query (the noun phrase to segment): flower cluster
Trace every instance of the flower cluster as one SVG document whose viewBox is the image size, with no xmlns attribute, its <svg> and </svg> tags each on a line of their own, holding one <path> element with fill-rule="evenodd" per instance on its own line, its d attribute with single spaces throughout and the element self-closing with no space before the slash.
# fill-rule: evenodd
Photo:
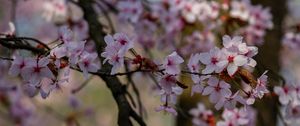
<svg viewBox="0 0 300 126">
<path fill-rule="evenodd" d="M 246 110 L 244 109 L 238 109 L 236 108 L 232 110 L 227 110 L 227 109 L 223 111 L 222 118 L 224 119 L 223 121 L 219 121 L 217 122 L 217 126 L 240 126 L 244 125 L 249 124 L 249 122 L 251 118 L 248 117 L 248 114 Z"/>
<path fill-rule="evenodd" d="M 111 74 L 113 74 L 117 72 L 124 64 L 124 58 L 127 51 L 133 47 L 133 43 L 128 37 L 128 36 L 122 33 L 117 33 L 112 36 L 110 35 L 105 36 L 105 38 L 104 39 L 107 45 L 105 48 L 105 51 L 100 55 L 105 58 L 104 62 L 103 63 L 107 62 L 106 61 L 113 66 L 111 72 Z"/>
<path fill-rule="evenodd" d="M 237 36 L 232 38 L 226 35 L 223 38 L 223 44 L 224 48 L 220 49 L 216 47 L 207 52 L 192 55 L 189 61 L 188 66 L 190 72 L 195 73 L 201 73 L 204 76 L 199 77 L 198 74 L 192 75 L 192 79 L 195 84 L 193 85 L 192 90 L 192 94 L 195 92 L 204 95 L 209 95 L 210 102 L 214 103 L 216 109 L 220 109 L 223 107 L 229 109 L 234 109 L 237 103 L 237 102 L 245 105 L 249 105 L 254 103 L 255 98 L 262 98 L 264 94 L 269 92 L 266 87 L 267 81 L 267 77 L 265 73 L 259 78 L 255 81 L 253 77 L 246 74 L 247 72 L 251 75 L 249 67 L 256 67 L 256 61 L 252 57 L 256 55 L 258 51 L 256 47 L 252 46 L 247 46 L 243 41 L 242 37 Z M 235 80 L 239 76 L 247 78 L 240 80 L 246 82 L 249 87 L 248 90 L 242 88 L 234 93 L 233 94 L 231 89 L 232 85 L 236 83 Z M 200 72 L 201 66 L 205 68 Z M 242 96 L 244 92 L 245 97 Z"/>
<path fill-rule="evenodd" d="M 295 50 L 297 50 L 300 46 L 300 35 L 299 33 L 291 32 L 286 32 L 284 36 L 282 41 L 284 45 L 290 49 Z"/>
<path fill-rule="evenodd" d="M 300 118 L 300 97 L 300 87 L 298 84 L 294 83 L 288 83 L 283 86 L 275 86 L 274 89 L 275 94 L 278 95 L 280 104 L 283 106 L 281 112 L 284 117 L 284 121 L 285 121 L 290 124 L 290 123 L 294 123 L 298 124 L 300 123 L 296 121 Z"/>
<path fill-rule="evenodd" d="M 176 47 L 183 56 L 187 56 L 192 53 L 206 51 L 213 48 L 214 43 L 217 43 L 215 38 L 218 38 L 212 33 L 224 32 L 228 34 L 243 34 L 248 44 L 255 45 L 261 45 L 263 42 L 263 38 L 268 30 L 273 28 L 272 17 L 269 8 L 264 8 L 259 5 L 252 5 L 249 0 L 243 0 L 239 1 L 237 0 L 220 2 L 203 0 L 202 1 L 192 0 L 180 0 L 172 1 L 174 0 L 154 1 L 145 3 L 135 0 L 129 0 L 127 1 L 121 1 L 117 2 L 119 13 L 118 17 L 123 20 L 120 22 L 128 21 L 133 25 L 138 42 L 144 47 L 151 48 L 155 47 L 174 50 Z M 181 33 L 185 31 L 185 35 Z M 202 43 L 198 42 L 199 39 Z M 156 47 L 156 43 L 159 43 Z"/>
<path fill-rule="evenodd" d="M 84 50 L 85 45 L 84 41 L 80 42 L 73 40 L 72 33 L 68 28 L 62 27 L 60 30 L 60 36 L 59 41 L 62 42 L 58 44 L 50 51 L 50 55 L 40 55 L 34 58 L 21 56 L 22 55 L 16 55 L 9 70 L 9 74 L 13 76 L 21 75 L 27 92 L 30 96 L 34 96 L 38 90 L 43 98 L 47 98 L 50 92 L 55 89 L 59 89 L 61 84 L 68 82 L 68 78 L 69 72 L 71 67 L 78 68 L 84 73 L 84 77 L 87 79 L 89 75 L 88 72 L 96 72 L 100 69 L 100 65 L 97 59 L 97 54 L 94 52 L 88 52 Z M 59 71 L 64 71 L 62 75 L 58 75 Z"/>
<path fill-rule="evenodd" d="M 241 109 L 235 108 L 231 110 L 227 109 L 224 110 L 222 114 L 222 119 L 224 120 L 215 120 L 217 119 L 215 114 L 210 110 L 205 108 L 205 105 L 201 103 L 198 103 L 197 107 L 190 110 L 189 113 L 193 117 L 192 122 L 194 126 L 210 126 L 214 125 L 219 126 L 243 126 L 245 125 L 250 126 L 255 125 L 255 121 L 256 113 L 254 109 L 250 107 L 244 108 L 239 108 Z"/>
<path fill-rule="evenodd" d="M 53 22 L 57 24 L 62 24 L 69 21 L 78 21 L 82 18 L 83 14 L 83 13 L 79 7 L 73 4 L 73 3 L 66 0 L 45 0 L 42 4 L 42 17 L 47 21 L 49 21 Z"/>
<path fill-rule="evenodd" d="M 264 73 L 256 80 L 250 71 L 256 66 L 256 61 L 252 58 L 257 54 L 258 50 L 256 46 L 247 46 L 242 37 L 236 36 L 232 38 L 227 35 L 223 36 L 223 48 L 219 48 L 215 47 L 207 52 L 192 54 L 187 65 L 190 71 L 193 82 L 195 83 L 192 87 L 192 94 L 197 93 L 204 95 L 209 95 L 209 100 L 214 104 L 217 111 L 223 107 L 231 110 L 235 108 L 237 103 L 244 105 L 249 105 L 253 104 L 256 98 L 261 99 L 264 95 L 269 92 L 266 86 L 267 80 L 266 72 Z M 184 61 L 184 60 L 176 51 L 167 56 L 161 63 L 156 63 L 135 53 L 133 46 L 133 42 L 125 34 L 117 33 L 112 36 L 110 35 L 105 36 L 105 41 L 107 45 L 102 55 L 108 63 L 112 65 L 112 69 L 111 74 L 114 74 L 128 61 L 133 64 L 138 64 L 137 70 L 142 70 L 157 73 L 159 80 L 159 84 L 161 99 L 161 101 L 165 104 L 156 109 L 158 111 L 165 110 L 175 115 L 176 115 L 176 112 L 172 105 L 176 103 L 176 97 L 181 94 L 186 85 L 178 81 L 177 77 L 181 74 L 182 70 L 180 66 Z M 134 60 L 129 57 L 125 58 L 125 54 L 129 51 L 135 56 Z M 242 87 L 241 82 L 246 83 L 246 87 Z M 238 86 L 238 91 L 230 88 Z M 241 77 L 243 79 L 236 80 Z"/>
<path fill-rule="evenodd" d="M 272 16 L 270 13 L 270 9 L 268 8 L 264 8 L 260 5 L 251 5 L 251 3 L 247 0 L 243 0 L 241 1 L 232 1 L 231 3 L 231 7 L 234 8 L 230 11 L 230 15 L 233 17 L 238 18 L 249 23 L 248 24 L 247 26 L 241 29 L 240 29 L 238 33 L 240 34 L 240 32 L 244 34 L 245 38 L 249 44 L 256 44 L 261 45 L 263 42 L 263 38 L 266 34 L 266 30 L 273 29 Z"/>
</svg>

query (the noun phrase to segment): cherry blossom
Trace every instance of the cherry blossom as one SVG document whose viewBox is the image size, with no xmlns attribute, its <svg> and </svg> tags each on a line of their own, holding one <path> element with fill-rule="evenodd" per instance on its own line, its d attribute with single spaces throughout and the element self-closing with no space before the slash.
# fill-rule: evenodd
<svg viewBox="0 0 300 126">
<path fill-rule="evenodd" d="M 162 89 L 160 93 L 161 97 L 161 102 L 167 103 L 170 104 L 176 104 L 177 96 L 181 94 L 182 94 L 183 90 L 183 89 L 177 86 L 174 87 L 173 86 L 171 92 L 168 92 Z"/>
<path fill-rule="evenodd" d="M 217 126 L 236 126 L 245 125 L 249 123 L 249 119 L 247 118 L 247 114 L 245 110 L 244 109 L 240 109 L 234 108 L 236 109 L 230 110 L 225 109 L 223 112 L 222 116 L 224 120 L 225 121 L 221 121 L 217 122 Z"/>
<path fill-rule="evenodd" d="M 239 18 L 243 20 L 247 20 L 249 18 L 250 14 L 249 8 L 250 4 L 249 0 L 244 0 L 240 1 L 234 0 L 232 1 L 230 7 L 231 5 L 230 15 L 233 17 Z"/>
<path fill-rule="evenodd" d="M 193 117 L 192 121 L 195 126 L 208 126 L 214 123 L 213 121 L 212 123 L 213 117 L 214 119 L 212 111 L 205 108 L 205 107 L 202 103 L 198 103 L 196 108 L 191 109 L 189 112 Z"/>
<path fill-rule="evenodd" d="M 257 80 L 257 85 L 255 89 L 257 93 L 257 96 L 255 96 L 260 98 L 260 99 L 262 98 L 264 94 L 269 93 L 269 91 L 266 86 L 267 82 L 267 81 L 268 76 L 265 74 L 269 71 L 265 71 Z"/>
<path fill-rule="evenodd" d="M 249 0 L 224 0 L 220 1 L 200 0 L 170 0 L 148 1 L 128 0 L 122 1 L 114 0 L 96 1 L 91 3 L 92 9 L 102 9 L 94 11 L 105 16 L 99 15 L 99 25 L 104 26 L 99 31 L 99 38 L 104 34 L 108 34 L 103 38 L 106 45 L 95 39 L 94 34 L 90 35 L 93 30 L 88 28 L 92 26 L 99 26 L 90 22 L 89 14 L 83 13 L 87 8 L 80 9 L 81 1 L 53 0 L 45 0 L 42 5 L 43 9 L 42 15 L 46 20 L 51 21 L 58 29 L 58 35 L 50 43 L 44 42 L 49 48 L 43 48 L 35 46 L 38 41 L 22 39 L 15 32 L 15 27 L 10 23 L 10 31 L 0 35 L 1 41 L 8 42 L 13 45 L 22 44 L 31 48 L 20 51 L 18 48 L 12 48 L 16 54 L 22 53 L 22 55 L 8 54 L 1 55 L 0 60 L 7 60 L 7 65 L 0 64 L 0 68 L 8 66 L 11 60 L 11 65 L 8 73 L 14 77 L 21 75 L 20 81 L 11 87 L 1 83 L 10 83 L 6 78 L 7 68 L 0 73 L 0 98 L 11 102 L 9 108 L 13 116 L 23 119 L 32 115 L 23 105 L 21 97 L 24 93 L 31 98 L 38 94 L 44 99 L 48 98 L 56 90 L 62 91 L 64 84 L 68 83 L 71 69 L 82 72 L 85 79 L 89 78 L 90 74 L 95 74 L 102 78 L 109 77 L 121 80 L 119 84 L 112 84 L 104 79 L 108 86 L 115 86 L 116 90 L 110 89 L 114 95 L 128 95 L 129 99 L 125 98 L 125 102 L 131 100 L 127 107 L 131 114 L 128 116 L 141 116 L 134 113 L 136 109 L 144 110 L 139 100 L 138 92 L 133 82 L 133 77 L 142 77 L 149 76 L 155 84 L 156 94 L 160 96 L 160 100 L 163 104 L 156 108 L 156 112 L 165 111 L 175 116 L 178 114 L 175 108 L 177 97 L 181 95 L 186 88 L 191 89 L 191 95 L 197 93 L 208 97 L 210 103 L 206 103 L 215 111 L 224 108 L 222 119 L 216 118 L 220 115 L 214 115 L 212 110 L 206 109 L 202 103 L 198 104 L 197 108 L 191 109 L 188 113 L 193 116 L 192 124 L 202 126 L 227 126 L 250 125 L 256 115 L 249 116 L 248 110 L 257 98 L 262 99 L 265 94 L 272 93 L 268 89 L 268 80 L 267 71 L 257 78 L 256 74 L 261 69 L 254 69 L 258 62 L 253 59 L 258 53 L 257 45 L 263 44 L 267 30 L 273 29 L 272 16 L 269 8 L 251 4 Z M 300 86 L 296 84 L 292 85 L 274 86 L 274 92 L 278 97 L 287 118 L 299 118 Z M 298 49 L 300 41 L 300 35 L 294 29 L 285 34 L 283 41 L 284 45 L 293 49 Z M 79 106 L 73 91 L 63 91 L 71 94 L 70 103 L 71 107 L 77 111 Z M 139 102 L 136 108 L 129 108 L 135 105 L 135 99 L 131 99 L 131 92 L 127 92 L 127 85 L 130 90 L 133 86 Z M 157 51 L 169 54 L 159 63 L 161 55 L 157 55 Z M 6 93 L 13 93 L 18 96 L 6 99 Z M 185 82 L 183 77 L 191 78 L 192 82 Z M 127 77 L 128 85 L 123 82 L 122 77 Z M 42 52 L 31 51 L 30 49 L 35 47 Z M 183 64 L 188 56 L 190 56 L 188 63 Z M 120 19 L 117 21 L 109 21 L 114 19 Z M 127 70 L 121 73 L 121 69 Z M 140 46 L 133 43 L 138 42 Z M 101 62 L 106 65 L 101 66 Z M 46 36 L 45 40 L 50 39 Z M 105 70 L 101 71 L 102 66 Z M 237 108 L 241 106 L 246 108 Z"/>
<path fill-rule="evenodd" d="M 300 105 L 293 105 L 292 104 L 288 105 L 288 107 L 286 109 L 286 118 L 288 118 L 299 119 L 300 117 Z"/>
<path fill-rule="evenodd" d="M 217 73 L 221 72 L 223 68 L 217 65 L 221 59 L 222 55 L 222 54 L 219 48 L 214 48 L 209 51 L 210 52 L 200 53 L 199 59 L 200 58 L 201 63 L 205 64 L 206 66 L 204 70 L 202 70 L 203 75 L 204 74 L 208 74 L 213 72 L 217 72 Z"/>
<path fill-rule="evenodd" d="M 44 11 L 42 15 L 47 21 L 51 21 L 61 23 L 61 22 L 65 22 L 66 20 L 66 18 L 68 14 L 66 3 L 66 1 L 64 0 L 49 0 L 45 1 L 43 5 Z"/>
<path fill-rule="evenodd" d="M 194 4 L 196 3 L 190 2 L 186 2 L 184 5 L 182 12 L 182 14 L 186 21 L 190 23 L 194 23 L 197 19 L 197 13 L 198 15 L 197 11 L 198 11 Z"/>
<path fill-rule="evenodd" d="M 169 106 L 162 105 L 158 107 L 154 110 L 158 112 L 163 111 L 167 112 L 173 115 L 173 116 L 177 116 L 178 113 L 177 113 L 175 109 Z"/>
<path fill-rule="evenodd" d="M 121 1 L 117 3 L 117 7 L 119 11 L 120 9 L 120 14 L 118 15 L 120 19 L 128 20 L 134 23 L 138 23 L 137 22 L 139 19 L 143 11 L 143 7 L 140 1 L 136 0 L 132 0 L 134 1 Z"/>
<path fill-rule="evenodd" d="M 236 107 L 237 102 L 244 103 L 244 99 L 239 95 L 239 91 L 234 94 L 230 96 L 226 96 L 220 100 L 218 102 L 215 106 L 216 109 L 219 110 L 224 106 L 225 109 L 232 110 Z"/>
<path fill-rule="evenodd" d="M 208 75 L 206 76 L 202 76 L 198 79 L 194 81 L 193 79 L 193 81 L 194 83 L 191 90 L 191 96 L 193 96 L 195 92 L 196 93 L 200 93 L 201 94 L 204 88 L 204 80 L 205 80 L 211 77 L 212 76 Z"/>
<path fill-rule="evenodd" d="M 215 77 L 210 77 L 207 83 L 208 83 L 208 86 L 205 87 L 202 94 L 205 95 L 209 95 L 209 99 L 211 101 L 209 102 L 216 103 L 223 98 L 227 96 L 230 96 L 231 94 L 230 85 L 227 83 Z"/>
<path fill-rule="evenodd" d="M 226 50 L 222 50 L 222 51 L 224 55 L 221 61 L 217 63 L 217 67 L 218 65 L 221 69 L 222 68 L 225 66 L 227 71 L 230 76 L 232 76 L 237 72 L 239 67 L 242 66 L 243 66 L 248 62 L 247 57 L 246 57 L 242 55 L 238 55 L 237 53 L 233 53 Z"/>
<path fill-rule="evenodd" d="M 291 92 L 292 92 L 291 87 L 287 86 L 282 87 L 276 86 L 274 88 L 274 92 L 279 96 L 279 100 L 281 104 L 286 105 L 291 101 L 292 101 Z"/>
<path fill-rule="evenodd" d="M 118 47 L 122 53 L 123 51 L 124 53 L 133 47 L 133 42 L 130 40 L 129 39 L 125 34 L 121 33 L 115 33 L 113 37 L 116 42 L 117 49 Z"/>
<path fill-rule="evenodd" d="M 298 49 L 300 44 L 300 34 L 298 33 L 290 32 L 286 32 L 288 33 L 285 33 L 283 40 L 283 44 L 287 47 L 293 49 Z"/>
<path fill-rule="evenodd" d="M 105 58 L 106 59 L 102 62 L 105 63 L 108 59 L 109 64 L 113 65 L 111 72 L 111 74 L 113 74 L 117 72 L 119 68 L 121 68 L 124 64 L 124 57 L 126 52 L 131 48 L 132 48 L 132 43 L 128 38 L 127 36 L 123 34 L 118 34 L 118 33 L 113 36 L 109 35 L 105 36 L 105 38 L 104 39 L 107 45 L 105 49 L 105 52 L 101 53 L 101 56 Z"/>
<path fill-rule="evenodd" d="M 200 54 L 192 54 L 190 57 L 189 61 L 187 65 L 191 73 L 192 72 L 198 72 L 200 68 Z M 196 83 L 199 82 L 199 78 L 200 79 L 198 75 L 190 75 L 192 76 L 192 80 Z"/>
<path fill-rule="evenodd" d="M 179 65 L 184 62 L 183 58 L 178 55 L 177 52 L 174 52 L 172 53 L 166 57 L 163 63 L 163 68 L 165 68 L 165 72 L 168 74 L 175 75 L 180 73 L 180 70 Z"/>
<path fill-rule="evenodd" d="M 59 30 L 58 35 L 59 33 L 59 39 L 61 39 L 61 41 L 65 43 L 65 44 L 71 42 L 72 41 L 74 36 L 73 37 L 73 32 L 66 26 L 62 26 Z"/>
<path fill-rule="evenodd" d="M 172 88 L 176 86 L 176 82 L 177 82 L 176 76 L 172 75 L 165 75 L 160 79 L 159 83 L 164 91 L 168 93 L 171 93 L 172 92 Z"/>
<path fill-rule="evenodd" d="M 234 36 L 233 38 L 229 37 L 231 36 L 225 35 L 222 37 L 223 43 L 224 48 L 225 48 L 229 51 L 237 53 L 241 50 L 239 49 L 245 49 L 243 48 L 238 47 L 243 43 L 243 37 L 239 36 Z"/>
<path fill-rule="evenodd" d="M 208 29 L 206 32 L 206 30 L 202 32 L 195 31 L 190 35 L 186 37 L 186 45 L 184 45 L 181 49 L 180 47 L 180 51 L 185 57 L 185 55 L 189 55 L 193 53 L 205 52 L 210 50 L 210 49 L 214 48 L 215 44 L 215 37 L 212 32 L 211 33 Z"/>
<path fill-rule="evenodd" d="M 20 74 L 21 74 L 23 78 L 25 76 L 27 75 L 24 75 L 29 73 L 24 73 L 24 69 L 27 67 L 30 67 L 31 62 L 34 62 L 32 58 L 27 58 L 19 56 L 16 56 L 14 59 L 14 60 L 9 70 L 9 74 L 13 76 L 16 76 Z"/>
<path fill-rule="evenodd" d="M 98 63 L 94 61 L 98 58 L 96 57 L 98 57 L 96 53 L 90 54 L 86 53 L 82 55 L 80 60 L 79 61 L 78 66 L 79 64 L 79 67 L 83 72 L 85 78 L 87 79 L 88 77 L 88 72 L 96 72 L 100 69 L 100 65 L 98 61 Z"/>
<path fill-rule="evenodd" d="M 32 83 L 36 83 L 40 81 L 41 81 L 41 79 L 45 77 L 48 78 L 55 79 L 55 77 L 52 72 L 48 67 L 47 65 L 49 64 L 49 57 L 44 57 L 42 58 L 38 58 L 35 60 L 28 63 L 29 65 L 26 67 L 24 67 L 24 73 L 23 75 L 24 79 L 30 81 Z"/>
</svg>

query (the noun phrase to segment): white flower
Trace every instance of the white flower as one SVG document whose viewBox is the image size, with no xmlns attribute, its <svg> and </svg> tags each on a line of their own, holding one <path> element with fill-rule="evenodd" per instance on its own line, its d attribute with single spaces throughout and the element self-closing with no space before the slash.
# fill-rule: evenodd
<svg viewBox="0 0 300 126">
<path fill-rule="evenodd" d="M 165 71 L 167 74 L 176 75 L 180 73 L 180 68 L 179 64 L 183 63 L 184 62 L 183 58 L 178 55 L 177 52 L 173 52 L 173 53 L 166 57 L 166 58 L 163 63 L 163 68 L 165 68 Z"/>
</svg>

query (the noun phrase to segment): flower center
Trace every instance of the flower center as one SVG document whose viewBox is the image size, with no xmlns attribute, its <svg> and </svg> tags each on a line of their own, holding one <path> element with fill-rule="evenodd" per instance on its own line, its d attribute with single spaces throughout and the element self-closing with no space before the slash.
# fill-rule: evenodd
<svg viewBox="0 0 300 126">
<path fill-rule="evenodd" d="M 128 42 L 126 40 L 122 39 L 121 38 L 120 43 L 122 45 L 124 45 Z"/>
<path fill-rule="evenodd" d="M 228 59 L 227 59 L 229 63 L 232 63 L 234 60 L 234 56 L 228 56 Z"/>
<path fill-rule="evenodd" d="M 41 67 L 34 67 L 34 72 L 36 73 L 40 73 L 41 69 Z"/>
<path fill-rule="evenodd" d="M 211 59 L 211 63 L 214 64 L 216 64 L 218 61 L 216 57 L 212 57 Z"/>
</svg>

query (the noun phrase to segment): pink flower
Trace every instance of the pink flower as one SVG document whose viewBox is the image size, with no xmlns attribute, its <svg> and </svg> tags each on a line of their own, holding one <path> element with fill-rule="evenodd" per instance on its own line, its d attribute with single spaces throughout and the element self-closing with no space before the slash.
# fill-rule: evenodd
<svg viewBox="0 0 300 126">
<path fill-rule="evenodd" d="M 240 66 L 244 66 L 248 62 L 247 57 L 246 57 L 243 55 L 238 55 L 237 53 L 233 53 L 226 50 L 222 50 L 222 51 L 224 55 L 222 59 L 222 61 L 221 61 L 217 64 L 220 68 L 224 68 L 224 65 L 229 75 L 232 76 L 235 74 Z"/>
<path fill-rule="evenodd" d="M 190 71 L 190 72 L 197 73 L 199 72 L 200 66 L 200 54 L 192 54 L 190 57 L 189 61 L 187 65 Z M 193 82 L 196 83 L 198 82 L 200 78 L 199 79 L 199 75 L 191 74 Z"/>
<path fill-rule="evenodd" d="M 71 43 L 67 45 L 68 54 L 70 63 L 73 65 L 77 64 L 79 59 L 79 57 L 84 51 L 84 49 L 86 41 L 81 41 L 77 43 Z"/>
<path fill-rule="evenodd" d="M 190 23 L 194 23 L 197 19 L 197 13 L 198 15 L 197 11 L 198 11 L 196 7 L 194 6 L 195 2 L 186 2 L 184 5 L 183 9 L 182 10 L 182 15 L 186 21 Z"/>
<path fill-rule="evenodd" d="M 224 120 L 225 121 L 221 121 L 217 122 L 217 126 L 236 126 L 245 125 L 249 123 L 249 118 L 247 117 L 247 113 L 244 109 L 240 109 L 234 108 L 236 109 L 230 110 L 225 109 L 222 114 L 222 116 Z"/>
<path fill-rule="evenodd" d="M 230 51 L 233 52 L 238 53 L 240 48 L 239 49 L 239 45 L 243 43 L 243 37 L 239 36 L 234 36 L 232 39 L 230 36 L 226 35 L 224 35 L 222 39 L 223 40 L 223 44 L 224 48 L 225 48 Z"/>
<path fill-rule="evenodd" d="M 202 21 L 204 21 L 210 19 L 210 16 L 214 16 L 210 14 L 212 14 L 212 9 L 211 5 L 207 2 L 205 1 L 201 1 L 203 2 L 198 2 L 198 4 L 193 5 L 195 6 L 195 10 L 197 10 L 196 12 L 199 20 Z"/>
<path fill-rule="evenodd" d="M 59 38 L 62 42 L 66 44 L 72 41 L 73 39 L 73 34 L 71 30 L 66 26 L 63 26 L 59 28 L 59 33 L 58 31 L 59 37 Z"/>
<path fill-rule="evenodd" d="M 286 47 L 297 50 L 298 48 L 299 50 L 300 44 L 300 34 L 298 33 L 291 32 L 287 32 L 287 34 L 286 32 L 283 38 L 283 43 Z"/>
<path fill-rule="evenodd" d="M 25 83 L 27 84 L 24 84 L 23 88 L 25 93 L 30 97 L 34 97 L 37 93 L 38 90 L 35 85 L 29 83 Z"/>
<path fill-rule="evenodd" d="M 201 76 L 199 79 L 199 80 L 194 81 L 194 83 L 191 90 L 191 96 L 195 95 L 193 94 L 196 93 L 202 93 L 203 89 L 204 89 L 203 82 L 205 80 L 211 77 L 210 76 L 210 75 L 206 76 Z"/>
<path fill-rule="evenodd" d="M 270 8 L 264 8 L 260 5 L 256 5 L 258 6 L 253 6 L 250 11 L 250 14 L 249 21 L 251 25 L 260 24 L 261 27 L 263 27 L 263 29 L 271 29 L 273 28 L 272 17 L 271 13 L 270 12 Z"/>
<path fill-rule="evenodd" d="M 183 58 L 178 55 L 177 52 L 173 52 L 173 53 L 166 57 L 166 58 L 163 63 L 163 68 L 165 68 L 165 71 L 167 74 L 176 75 L 180 73 L 180 69 L 179 64 L 183 63 L 184 62 Z"/>
<path fill-rule="evenodd" d="M 212 49 L 208 52 L 202 53 L 201 52 L 199 57 L 201 62 L 202 63 L 206 65 L 206 66 L 204 70 L 202 70 L 202 73 L 205 74 L 209 74 L 214 72 L 218 73 L 222 71 L 224 69 L 222 68 L 217 65 L 221 59 L 222 54 L 221 53 L 220 49 L 216 47 Z"/>
<path fill-rule="evenodd" d="M 11 66 L 9 70 L 9 74 L 13 76 L 16 76 L 20 74 L 21 74 L 23 78 L 25 74 L 26 74 L 28 73 L 24 73 L 24 68 L 26 67 L 28 67 L 32 64 L 29 64 L 35 61 L 31 58 L 27 58 L 19 56 L 17 56 L 13 59 L 15 60 L 13 61 Z"/>
<path fill-rule="evenodd" d="M 300 105 L 295 105 L 289 104 L 286 108 L 286 118 L 288 118 L 299 119 L 300 117 Z"/>
<path fill-rule="evenodd" d="M 162 76 L 162 77 L 159 82 L 159 83 L 164 91 L 168 93 L 171 93 L 172 92 L 172 88 L 176 86 L 176 81 L 177 83 L 176 77 L 173 75 L 166 75 Z"/>
<path fill-rule="evenodd" d="M 120 19 L 128 20 L 132 22 L 133 23 L 137 23 L 137 22 L 139 19 L 143 11 L 143 7 L 140 1 L 121 1 L 117 3 L 117 7 L 120 11 L 119 15 L 118 15 Z"/>
<path fill-rule="evenodd" d="M 28 66 L 24 68 L 24 76 L 23 74 L 24 80 L 28 80 L 32 83 L 38 83 L 42 78 L 47 77 L 45 78 L 55 79 L 55 77 L 52 72 L 48 67 L 47 65 L 49 64 L 49 57 L 44 57 L 40 59 L 39 58 L 34 61 L 29 62 L 29 64 Z"/>
<path fill-rule="evenodd" d="M 128 35 L 127 37 L 125 34 L 121 33 L 115 33 L 113 37 L 116 42 L 116 45 L 119 50 L 124 53 L 126 53 L 129 49 L 133 48 L 133 43 L 130 39 L 129 41 Z"/>
<path fill-rule="evenodd" d="M 47 21 L 52 21 L 57 23 L 61 23 L 66 21 L 67 19 L 68 12 L 68 8 L 65 0 L 52 0 L 50 1 L 45 1 L 43 5 L 43 10 L 44 8 L 42 15 Z"/>
<path fill-rule="evenodd" d="M 175 109 L 169 106 L 162 105 L 158 107 L 154 110 L 157 112 L 164 111 L 169 113 L 173 115 L 173 116 L 177 116 L 177 113 Z"/>
<path fill-rule="evenodd" d="M 124 60 L 125 52 L 120 51 L 120 46 L 118 44 L 111 35 L 108 35 L 104 37 L 104 39 L 107 45 L 105 48 L 105 51 L 100 55 L 106 59 L 103 62 L 103 64 L 107 62 L 106 61 L 113 66 L 111 72 L 111 74 L 113 74 L 117 72 L 119 68 L 121 68 L 124 64 Z"/>
<path fill-rule="evenodd" d="M 202 32 L 196 31 L 195 31 L 190 35 L 186 37 L 186 41 L 187 41 L 186 45 L 182 46 L 180 50 L 182 54 L 187 55 L 194 53 L 202 52 L 206 52 L 215 47 L 215 37 L 211 31 L 210 30 L 206 30 Z"/>
<path fill-rule="evenodd" d="M 274 88 L 274 92 L 279 96 L 279 100 L 281 104 L 286 105 L 291 101 L 292 101 L 292 95 L 291 97 L 292 89 L 290 87 L 286 86 L 282 87 L 276 86 Z"/>
<path fill-rule="evenodd" d="M 252 57 L 256 55 L 257 55 L 258 51 L 258 48 L 254 46 L 247 46 L 246 43 L 243 43 L 238 46 L 239 50 L 239 54 L 242 55 L 246 56 L 247 58 L 247 65 L 251 67 L 255 67 L 257 63 Z"/>
<path fill-rule="evenodd" d="M 80 59 L 78 63 L 79 67 L 83 72 L 85 79 L 89 78 L 88 77 L 88 73 L 89 74 L 88 72 L 97 72 L 100 68 L 100 66 L 99 62 L 96 61 L 97 57 L 98 57 L 96 53 L 90 53 L 92 54 L 86 53 L 84 53 L 80 58 Z"/>
<path fill-rule="evenodd" d="M 238 96 L 239 92 L 238 90 L 236 93 L 230 96 L 226 96 L 220 100 L 219 100 L 215 106 L 216 109 L 219 110 L 224 106 L 225 109 L 233 110 L 236 106 L 237 102 L 243 103 L 244 102 L 243 98 L 239 95 Z"/>
<path fill-rule="evenodd" d="M 202 103 L 198 103 L 197 108 L 194 108 L 189 111 L 189 113 L 193 116 L 192 123 L 196 126 L 209 126 L 209 122 L 210 118 L 214 117 L 213 116 L 213 114 L 211 110 L 207 110 L 203 104 Z"/>
<path fill-rule="evenodd" d="M 230 16 L 237 18 L 239 18 L 243 20 L 248 20 L 250 15 L 250 4 L 249 0 L 244 0 L 242 1 L 232 1 L 231 4 Z"/>
<path fill-rule="evenodd" d="M 210 102 L 215 103 L 216 103 L 223 98 L 231 95 L 232 94 L 230 89 L 230 85 L 227 83 L 223 81 L 220 81 L 218 78 L 214 77 L 210 77 L 207 83 L 208 83 L 208 86 L 205 87 L 202 94 L 205 95 L 210 95 L 209 98 Z"/>
<path fill-rule="evenodd" d="M 161 102 L 167 103 L 170 104 L 170 103 L 172 104 L 176 104 L 177 98 L 178 95 L 182 94 L 183 90 L 181 87 L 175 86 L 176 87 L 172 87 L 172 91 L 170 92 L 168 92 L 162 89 L 160 93 L 161 97 Z"/>
<path fill-rule="evenodd" d="M 64 46 L 60 46 L 62 47 L 57 47 L 51 50 L 50 55 L 55 57 L 56 58 L 60 59 L 61 58 L 67 55 L 68 51 L 67 53 L 67 48 Z"/>
<path fill-rule="evenodd" d="M 269 91 L 266 86 L 267 82 L 267 81 L 268 76 L 265 74 L 269 71 L 265 71 L 257 80 L 257 85 L 255 89 L 257 93 L 256 96 L 257 97 L 259 97 L 261 99 L 265 93 L 269 93 Z"/>
</svg>

